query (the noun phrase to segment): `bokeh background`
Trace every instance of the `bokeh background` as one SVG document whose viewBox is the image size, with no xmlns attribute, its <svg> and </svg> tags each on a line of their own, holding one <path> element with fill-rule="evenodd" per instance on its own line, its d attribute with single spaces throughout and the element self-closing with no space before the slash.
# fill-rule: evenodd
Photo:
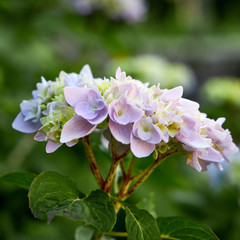
<svg viewBox="0 0 240 240">
<path fill-rule="evenodd" d="M 50 0 L 35 1 L 31 0 L 0 0 L 0 134 L 1 138 L 0 151 L 0 174 L 16 171 L 30 171 L 36 173 L 43 171 L 52 170 L 76 179 L 81 190 L 86 193 L 97 188 L 91 173 L 81 143 L 70 149 L 64 146 L 52 154 L 45 153 L 45 143 L 37 143 L 33 141 L 33 135 L 27 135 L 14 131 L 10 125 L 19 111 L 19 105 L 22 100 L 31 98 L 31 93 L 42 75 L 48 80 L 54 80 L 62 69 L 67 72 L 79 72 L 84 64 L 89 63 L 95 77 L 112 76 L 118 66 L 137 79 L 155 84 L 160 82 L 162 88 L 169 88 L 180 85 L 184 86 L 185 91 L 184 96 L 201 103 L 201 111 L 207 112 L 208 116 L 216 119 L 223 116 L 227 118 L 224 128 L 229 128 L 236 143 L 240 145 L 240 5 L 238 0 Z M 196 221 L 208 224 L 221 239 L 230 240 L 239 240 L 240 230 L 240 154 L 231 159 L 232 163 L 224 166 L 224 171 L 220 172 L 211 167 L 208 172 L 199 173 L 186 165 L 183 156 L 168 159 L 163 165 L 158 168 L 144 184 L 130 199 L 141 207 L 146 208 L 155 216 L 170 216 L 181 215 Z M 33 218 L 28 207 L 27 191 L 5 183 L 0 183 L 0 240 L 7 240 L 57 240 L 74 239 L 74 232 L 79 223 L 57 217 L 50 226 Z M 107 173 L 111 161 L 109 153 L 101 148 L 99 133 L 92 136 L 93 145 L 103 176 Z M 151 157 L 137 160 L 137 172 L 149 163 Z M 124 230 L 123 223 L 119 222 L 116 230 Z M 124 217 L 120 212 L 120 219 Z"/>
</svg>

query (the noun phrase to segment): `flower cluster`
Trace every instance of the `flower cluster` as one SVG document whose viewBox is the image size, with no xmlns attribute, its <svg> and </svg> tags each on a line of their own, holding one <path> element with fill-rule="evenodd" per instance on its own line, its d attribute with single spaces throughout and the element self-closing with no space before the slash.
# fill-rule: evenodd
<svg viewBox="0 0 240 240">
<path fill-rule="evenodd" d="M 46 152 L 53 152 L 64 143 L 68 146 L 73 146 L 83 137 L 87 136 L 96 129 L 104 129 L 107 142 L 111 142 L 111 135 L 117 142 L 119 147 L 130 148 L 132 153 L 139 158 L 146 157 L 155 151 L 155 156 L 164 153 L 170 149 L 178 149 L 187 153 L 187 164 L 199 171 L 206 170 L 208 165 L 212 163 L 221 169 L 221 162 L 226 161 L 229 155 L 236 153 L 238 149 L 232 140 L 230 132 L 221 128 L 225 118 L 214 120 L 207 118 L 206 114 L 200 112 L 198 103 L 182 98 L 183 90 L 181 86 L 170 89 L 161 89 L 159 84 L 149 87 L 147 83 L 143 83 L 128 76 L 118 68 L 115 77 L 109 79 L 94 78 L 88 65 L 85 65 L 79 74 L 61 72 L 56 81 L 46 81 L 43 77 L 41 83 L 37 83 L 37 90 L 33 91 L 33 99 L 20 103 L 21 111 L 13 122 L 13 128 L 19 131 L 27 133 L 37 132 L 34 140 L 41 141 L 47 141 Z"/>
</svg>

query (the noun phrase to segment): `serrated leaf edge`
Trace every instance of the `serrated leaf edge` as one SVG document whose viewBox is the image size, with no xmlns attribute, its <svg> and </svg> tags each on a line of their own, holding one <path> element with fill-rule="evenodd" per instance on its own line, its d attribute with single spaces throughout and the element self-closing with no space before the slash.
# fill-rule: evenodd
<svg viewBox="0 0 240 240">
<path fill-rule="evenodd" d="M 187 229 L 196 229 L 201 231 L 205 233 L 209 236 L 214 240 L 213 237 L 214 237 L 219 240 L 219 239 L 212 230 L 207 224 L 204 224 L 192 221 L 193 222 L 192 223 L 196 224 L 200 224 L 206 227 L 213 235 L 213 236 L 208 232 L 204 229 L 197 227 L 186 227 L 174 229 L 175 230 L 171 231 L 168 233 L 169 235 L 162 235 L 164 236 L 168 236 L 168 240 L 169 239 L 173 239 L 175 240 L 175 239 L 179 240 L 181 239 L 175 238 L 169 238 L 171 233 L 174 233 L 176 231 L 185 229 L 189 228 Z M 171 219 L 169 220 L 167 224 L 171 223 L 171 224 L 178 221 L 184 220 L 192 222 L 190 221 L 192 220 L 190 220 L 183 218 L 179 217 L 181 218 L 171 220 Z M 197 236 L 193 236 L 196 238 L 200 240 L 204 240 L 202 239 L 197 237 Z M 171 218 L 170 216 L 169 218 Z M 173 216 L 172 218 L 174 218 Z M 171 221 L 173 222 L 170 222 Z M 161 232 L 161 229 L 160 230 Z"/>
</svg>

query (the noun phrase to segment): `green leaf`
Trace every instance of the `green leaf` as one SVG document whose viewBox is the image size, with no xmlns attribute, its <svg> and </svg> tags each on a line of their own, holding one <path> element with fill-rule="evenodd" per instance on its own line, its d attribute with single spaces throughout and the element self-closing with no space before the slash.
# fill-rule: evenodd
<svg viewBox="0 0 240 240">
<path fill-rule="evenodd" d="M 166 239 L 181 240 L 215 240 L 219 239 L 217 237 L 207 225 L 196 223 L 182 217 L 159 217 L 157 220 L 158 225 L 161 233 L 161 236 L 162 240 Z"/>
<path fill-rule="evenodd" d="M 34 179 L 37 175 L 33 173 L 27 172 L 14 172 L 12 173 L 8 173 L 0 176 L 0 181 L 7 182 L 15 185 L 22 188 L 29 190 L 31 184 Z"/>
<path fill-rule="evenodd" d="M 125 210 L 126 212 L 126 217 L 125 221 L 126 225 L 126 229 L 128 233 L 128 239 L 131 240 L 137 240 L 135 239 L 142 240 L 160 240 L 160 233 L 158 228 L 157 223 L 153 216 L 145 210 L 141 210 L 137 208 L 134 206 L 126 206 Z"/>
<path fill-rule="evenodd" d="M 56 216 L 63 216 L 82 221 L 85 225 L 90 225 L 104 232 L 108 232 L 111 231 L 116 221 L 116 214 L 114 206 L 111 200 L 107 194 L 100 190 L 93 191 L 88 197 L 79 192 L 75 181 L 68 177 L 63 176 L 55 172 L 43 172 L 34 180 L 30 188 L 29 197 L 30 207 L 35 217 L 42 219 L 48 219 L 48 223 Z"/>
<path fill-rule="evenodd" d="M 68 205 L 67 201 L 73 201 L 79 197 L 79 192 L 75 181 L 68 177 L 63 176 L 55 172 L 48 171 L 50 172 L 44 172 L 37 176 L 31 185 L 29 192 L 29 197 L 30 207 L 35 217 L 43 220 L 48 218 L 48 214 L 52 209 L 60 204 L 66 203 L 66 207 Z"/>
</svg>

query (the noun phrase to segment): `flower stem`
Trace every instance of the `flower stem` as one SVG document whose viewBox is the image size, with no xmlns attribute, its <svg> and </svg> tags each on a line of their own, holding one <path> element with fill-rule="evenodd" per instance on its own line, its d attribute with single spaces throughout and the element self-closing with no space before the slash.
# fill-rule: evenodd
<svg viewBox="0 0 240 240">
<path fill-rule="evenodd" d="M 127 177 L 126 176 L 126 173 L 125 168 L 123 162 L 124 161 L 120 161 L 121 171 L 122 169 L 123 178 Z"/>
<path fill-rule="evenodd" d="M 141 177 L 148 171 L 150 167 L 147 168 L 141 172 L 132 177 L 131 176 L 131 181 L 133 181 Z"/>
<path fill-rule="evenodd" d="M 118 196 L 120 200 L 124 200 L 128 198 L 142 183 L 146 180 L 156 167 L 160 165 L 166 158 L 173 154 L 178 152 L 177 150 L 173 151 L 170 150 L 170 151 L 163 155 L 159 155 L 158 157 L 150 167 L 143 171 L 143 174 L 139 180 L 125 193 Z M 131 182 L 131 179 L 130 180 Z"/>
<path fill-rule="evenodd" d="M 114 158 L 110 170 L 106 179 L 103 185 L 102 190 L 106 192 L 106 193 L 110 193 L 113 181 L 117 167 L 119 163 L 122 159 Z"/>
<path fill-rule="evenodd" d="M 116 170 L 117 167 L 119 162 L 117 158 L 116 149 L 116 141 L 112 136 L 112 164 L 110 168 L 110 170 L 106 179 L 102 188 L 102 190 L 108 193 L 110 193 L 112 185 L 112 184 Z"/>
<path fill-rule="evenodd" d="M 127 173 L 123 174 L 123 182 L 119 192 L 117 195 L 117 196 L 119 199 L 128 191 L 129 187 L 133 180 L 132 181 L 131 176 L 136 159 L 136 158 L 137 157 L 133 156 L 132 160 L 128 169 Z M 120 202 L 116 201 L 114 204 L 115 206 L 116 212 L 118 212 L 120 210 L 121 206 Z"/>
<path fill-rule="evenodd" d="M 127 237 L 128 235 L 128 233 L 126 232 L 109 232 L 111 233 L 107 233 L 106 235 L 116 237 Z"/>
<path fill-rule="evenodd" d="M 100 188 L 102 188 L 104 184 L 104 181 L 101 174 L 97 164 L 97 162 L 92 149 L 90 143 L 90 141 L 89 136 L 85 136 L 87 137 L 82 138 L 82 142 L 83 142 L 86 154 L 91 168 L 91 170 Z"/>
<path fill-rule="evenodd" d="M 137 157 L 133 156 L 131 163 L 128 169 L 128 173 L 127 174 L 130 179 L 133 170 L 136 159 L 136 158 Z"/>
<path fill-rule="evenodd" d="M 127 173 L 126 173 L 123 175 L 124 179 L 123 177 L 123 182 L 119 192 L 117 196 L 120 197 L 126 193 L 127 192 L 130 185 L 132 181 L 131 177 L 131 173 L 132 173 L 136 158 L 137 157 L 133 156 L 132 160 L 128 169 Z"/>
<path fill-rule="evenodd" d="M 128 150 L 121 155 L 117 156 L 116 149 L 116 141 L 112 136 L 112 164 L 110 168 L 110 170 L 102 188 L 102 190 L 109 194 L 111 190 L 112 185 L 116 170 L 118 165 L 121 161 L 124 158 L 128 155 L 129 151 L 130 150 Z"/>
<path fill-rule="evenodd" d="M 175 240 L 179 240 L 179 238 L 169 237 L 171 236 L 165 235 L 161 235 L 161 239 L 166 239 Z"/>
</svg>

